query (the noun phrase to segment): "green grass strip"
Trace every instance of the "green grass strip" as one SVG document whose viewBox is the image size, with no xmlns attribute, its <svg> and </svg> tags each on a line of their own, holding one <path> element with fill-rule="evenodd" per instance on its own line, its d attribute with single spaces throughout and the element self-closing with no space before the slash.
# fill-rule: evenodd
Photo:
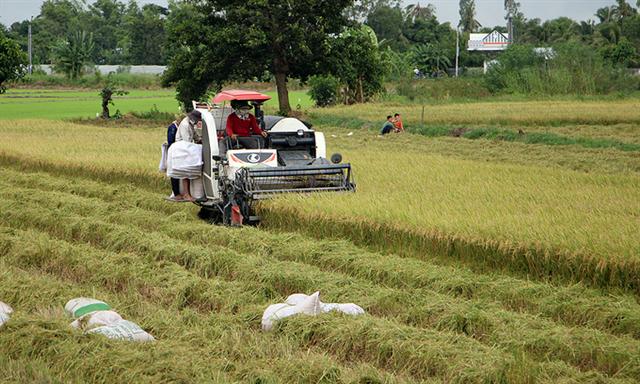
<svg viewBox="0 0 640 384">
<path fill-rule="evenodd" d="M 521 134 L 511 129 L 449 126 L 429 125 L 415 125 L 408 128 L 408 132 L 429 137 L 446 137 L 457 136 L 471 140 L 483 139 L 500 141 L 517 142 L 528 144 L 557 145 L 573 145 L 593 149 L 615 149 L 627 152 L 640 152 L 640 145 L 611 139 L 572 137 L 551 133 L 534 132 Z M 382 124 L 357 118 L 350 118 L 332 115 L 314 115 L 313 124 L 333 126 L 351 129 L 359 129 L 366 127 L 377 132 Z"/>
</svg>

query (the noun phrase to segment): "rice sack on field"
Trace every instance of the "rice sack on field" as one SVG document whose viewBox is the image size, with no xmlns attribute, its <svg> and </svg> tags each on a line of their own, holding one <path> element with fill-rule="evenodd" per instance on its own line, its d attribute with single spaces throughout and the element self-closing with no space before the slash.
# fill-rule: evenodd
<svg viewBox="0 0 640 384">
<path fill-rule="evenodd" d="M 284 303 L 272 304 L 264 311 L 262 319 L 262 329 L 268 331 L 272 329 L 276 321 L 299 314 L 304 314 L 313 316 L 334 311 L 341 312 L 352 316 L 365 314 L 365 312 L 361 307 L 353 303 L 321 303 L 319 296 L 319 290 L 311 295 L 301 294 L 292 294 L 286 299 Z"/>
<path fill-rule="evenodd" d="M 0 301 L 0 327 L 6 322 L 8 321 L 13 310 L 9 305 L 5 303 Z"/>
<path fill-rule="evenodd" d="M 109 305 L 102 301 L 90 298 L 76 298 L 69 301 L 65 306 L 65 311 L 75 319 L 70 325 L 75 328 L 81 330 L 86 333 L 100 334 L 112 339 L 142 342 L 155 341 L 154 337 L 145 331 L 138 325 L 130 321 L 124 320 L 121 315 L 111 309 Z"/>
<path fill-rule="evenodd" d="M 88 330 L 86 333 L 99 334 L 106 336 L 107 338 L 121 340 L 140 342 L 148 342 L 155 341 L 154 337 L 145 331 L 137 324 L 126 320 L 121 320 L 111 325 L 102 326 Z"/>
<path fill-rule="evenodd" d="M 99 311 L 108 311 L 112 308 L 106 303 L 102 301 L 90 298 L 79 297 L 69 300 L 65 305 L 65 311 L 76 320 L 86 315 Z"/>
</svg>

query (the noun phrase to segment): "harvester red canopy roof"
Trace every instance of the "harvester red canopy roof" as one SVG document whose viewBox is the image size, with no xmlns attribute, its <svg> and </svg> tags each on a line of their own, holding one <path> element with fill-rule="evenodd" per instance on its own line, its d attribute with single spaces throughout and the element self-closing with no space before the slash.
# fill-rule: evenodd
<svg viewBox="0 0 640 384">
<path fill-rule="evenodd" d="M 270 96 L 253 91 L 241 90 L 227 90 L 219 93 L 212 99 L 213 103 L 220 103 L 224 101 L 236 100 L 251 101 L 264 101 L 272 99 Z"/>
</svg>

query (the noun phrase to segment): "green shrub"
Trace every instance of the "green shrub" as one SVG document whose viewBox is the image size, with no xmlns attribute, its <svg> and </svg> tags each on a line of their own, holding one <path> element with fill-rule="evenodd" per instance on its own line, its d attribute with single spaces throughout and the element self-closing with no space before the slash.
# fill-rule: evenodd
<svg viewBox="0 0 640 384">
<path fill-rule="evenodd" d="M 325 76 L 314 76 L 310 78 L 309 83 L 310 88 L 308 93 L 315 102 L 316 106 L 323 107 L 335 104 L 337 100 L 339 83 L 337 79 L 330 75 Z"/>
<path fill-rule="evenodd" d="M 628 92 L 638 89 L 638 80 L 629 75 L 623 68 L 616 66 L 609 61 L 604 60 L 598 52 L 587 46 L 579 43 L 565 43 L 554 47 L 554 51 L 551 57 L 546 58 L 542 55 L 535 53 L 532 45 L 514 45 L 504 52 L 499 58 L 499 62 L 490 67 L 485 78 L 486 87 L 493 93 L 501 92 L 510 94 L 545 95 L 564 95 L 568 94 L 585 95 L 606 94 L 616 92 Z"/>
<path fill-rule="evenodd" d="M 176 117 L 171 113 L 167 112 L 163 112 L 158 109 L 156 104 L 154 104 L 150 111 L 135 112 L 131 112 L 132 115 L 138 118 L 142 119 L 158 121 L 171 121 Z"/>
</svg>

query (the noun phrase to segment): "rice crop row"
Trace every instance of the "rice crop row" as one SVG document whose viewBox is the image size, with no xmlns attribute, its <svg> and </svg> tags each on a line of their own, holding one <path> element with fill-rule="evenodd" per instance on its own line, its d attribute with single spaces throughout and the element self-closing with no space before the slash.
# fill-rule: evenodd
<svg viewBox="0 0 640 384">
<path fill-rule="evenodd" d="M 602 272 L 593 272 L 592 266 L 579 264 L 580 270 L 569 274 L 579 278 L 587 278 L 599 284 L 625 286 L 627 280 L 634 281 L 634 275 L 624 276 L 631 267 L 610 259 L 637 255 L 636 223 L 624 217 L 637 211 L 637 178 L 626 175 L 607 176 L 574 174 L 556 170 L 539 171 L 537 167 L 517 167 L 485 165 L 427 155 L 412 147 L 402 154 L 392 153 L 383 143 L 346 141 L 342 145 L 348 149 L 346 158 L 352 161 L 359 186 L 357 197 L 331 196 L 328 211 L 350 212 L 352 208 L 360 208 L 349 217 L 369 217 L 377 223 L 396 225 L 412 230 L 426 227 L 451 238 L 477 238 L 486 243 L 505 240 L 516 248 L 523 243 L 534 243 L 533 248 L 569 248 L 568 252 L 595 254 L 597 263 L 604 259 L 605 266 L 597 266 Z M 3 163 L 18 163 L 25 169 L 43 169 L 65 174 L 95 177 L 105 181 L 131 183 L 157 190 L 165 188 L 163 179 L 148 168 L 158 150 L 141 138 L 158 134 L 148 130 L 124 134 L 128 144 L 123 152 L 119 143 L 105 145 L 107 138 L 124 130 L 102 128 L 83 136 L 79 130 L 85 127 L 72 125 L 62 130 L 45 129 L 46 135 L 59 134 L 63 145 L 59 153 L 46 149 L 42 128 L 32 127 L 19 132 L 7 125 L 3 130 L 21 135 L 16 140 L 28 140 L 35 144 L 27 149 L 12 149 L 3 156 Z M 307 210 L 325 209 L 324 203 L 317 201 L 313 205 L 307 201 L 286 202 L 282 205 L 306 206 Z M 394 185 L 393 200 L 381 202 L 379 197 L 390 194 L 383 185 Z M 549 268 L 538 265 L 537 277 L 545 275 Z M 498 249 L 498 263 L 511 259 Z M 605 237 L 597 228 L 611 228 Z M 416 158 L 425 168 L 415 170 Z M 615 193 L 607 187 L 612 184 L 620 187 Z M 529 263 L 516 268 L 529 272 Z M 583 191 L 583 185 L 593 185 L 590 191 Z M 280 206 L 272 203 L 273 211 L 281 211 Z M 534 257 L 533 266 L 545 257 Z M 567 262 L 569 269 L 580 263 Z M 126 167 L 115 167 L 116 163 L 127 163 Z M 467 175 L 474 175 L 470 181 L 466 180 Z M 89 153 L 94 154 L 92 159 L 86 158 Z M 416 213 L 406 218 L 406 212 Z M 365 237 L 364 242 L 376 240 Z M 573 199 L 576 194 L 582 199 Z"/>
<path fill-rule="evenodd" d="M 616 351 L 617 359 L 618 363 L 612 362 L 606 354 L 599 356 L 594 356 L 594 350 L 589 350 L 588 344 L 593 343 L 597 345 L 601 345 L 604 340 L 599 340 L 587 337 L 588 333 L 583 334 L 583 336 L 577 337 L 586 343 L 583 347 L 588 348 L 582 352 L 577 352 L 577 350 L 580 350 L 580 345 L 571 344 L 571 337 L 563 341 L 561 336 L 568 333 L 560 329 L 557 334 L 550 328 L 548 323 L 547 326 L 543 326 L 540 328 L 549 328 L 552 336 L 549 340 L 561 340 L 560 345 L 546 346 L 543 350 L 545 354 L 551 354 L 568 360 L 574 364 L 581 364 L 580 359 L 588 358 L 591 363 L 586 363 L 588 364 L 595 363 L 599 369 L 605 370 L 609 372 L 617 371 L 623 366 L 618 366 L 619 362 L 625 362 L 630 364 L 627 366 L 631 368 L 625 368 L 627 371 L 618 372 L 620 376 L 624 377 L 630 375 L 632 378 L 635 374 L 633 366 L 637 363 L 631 362 L 634 360 L 627 360 L 632 357 L 622 358 L 619 357 L 625 354 L 623 346 L 620 350 L 621 345 L 615 346 L 617 344 L 610 344 L 604 349 Z M 494 332 L 498 332 L 495 334 L 495 338 L 491 338 L 488 340 L 492 343 L 501 342 L 498 340 L 502 340 L 503 346 L 505 345 L 506 336 L 511 333 L 512 335 L 514 330 L 504 326 L 515 321 L 508 319 L 511 317 L 507 313 L 507 317 L 504 319 L 504 323 L 496 323 Z M 323 276 L 321 273 L 317 276 L 313 277 L 313 269 L 300 269 L 303 267 L 298 265 L 297 267 L 301 274 L 305 276 L 309 276 L 310 280 L 315 281 L 329 281 L 336 282 L 343 286 L 348 285 L 346 281 L 341 281 L 340 277 L 335 275 L 331 276 Z M 92 238 L 98 237 L 99 238 L 108 236 L 106 232 L 112 233 L 116 232 L 114 228 L 110 231 L 101 230 L 96 226 L 89 221 L 89 224 L 86 219 L 84 224 L 89 226 L 92 230 L 91 232 L 93 233 Z M 437 305 L 430 308 L 427 303 L 420 303 L 419 307 L 423 307 L 426 309 L 426 313 L 432 311 L 438 307 Z M 275 282 L 279 284 L 284 284 L 283 278 L 277 278 L 273 277 L 265 276 L 267 278 L 272 278 L 272 283 Z M 567 352 L 570 350 L 574 357 L 569 357 L 566 353 L 563 355 L 562 349 L 565 348 L 565 345 L 569 345 Z M 472 313 L 472 311 L 468 308 L 461 307 L 461 309 L 457 310 L 461 315 L 464 313 Z M 130 237 L 128 246 L 138 247 L 141 245 L 131 245 L 136 242 Z M 532 324 L 527 325 L 526 320 L 523 328 L 538 328 Z M 450 322 L 451 322 L 451 318 L 446 317 L 439 319 L 440 321 L 444 320 Z M 394 302 L 398 302 L 402 303 L 403 301 L 397 299 L 399 298 L 395 298 L 390 301 Z M 289 282 L 289 285 L 282 285 L 283 288 L 288 286 L 290 288 L 298 288 L 300 287 L 291 286 Z M 437 300 L 437 295 L 430 294 L 432 300 Z M 301 276 L 296 278 L 298 279 L 297 284 L 302 284 Z M 368 288 L 363 291 L 372 292 L 376 291 L 372 289 Z M 515 316 L 516 323 L 518 319 L 522 320 L 522 316 Z M 362 295 L 362 290 L 356 290 L 356 294 Z M 525 349 L 528 348 L 526 345 L 532 345 L 531 342 L 525 342 Z M 254 275 L 246 281 L 252 281 L 256 276 Z M 309 289 L 310 281 L 305 283 L 307 289 Z M 415 314 L 409 313 L 409 318 L 415 317 Z M 440 301 L 444 303 L 447 299 L 440 298 Z M 532 338 L 538 340 L 541 336 L 536 336 Z M 257 279 L 260 280 L 265 281 L 265 277 Z M 554 347 L 558 349 L 554 353 L 553 351 Z M 76 234 L 79 229 L 76 225 Z M 205 250 L 201 250 L 201 254 L 205 252 Z M 113 244 L 110 241 L 105 239 L 107 242 Z M 453 325 L 454 329 L 459 326 Z M 62 224 L 59 217 L 58 222 Z M 481 312 L 479 318 L 483 317 Z M 245 263 L 247 256 L 243 256 L 245 259 Z M 284 265 L 280 268 L 284 270 Z M 539 351 L 534 351 L 534 356 L 537 352 Z M 82 231 L 83 233 L 87 233 L 87 231 Z M 501 332 L 505 332 L 506 334 L 501 334 Z M 462 320 L 466 321 L 463 316 Z M 575 333 L 572 337 L 576 337 Z M 179 253 L 184 254 L 184 251 Z M 454 313 L 457 311 L 454 308 Z M 608 365 L 613 364 L 612 367 Z M 414 296 L 420 296 L 418 295 L 411 295 Z M 452 311 L 449 309 L 445 309 L 446 310 Z M 317 275 L 320 272 L 316 272 Z M 473 327 L 470 324 L 469 327 Z M 460 329 L 464 331 L 464 328 Z M 584 339 L 585 336 L 588 339 Z M 518 346 L 512 346 L 516 348 Z M 513 314 L 511 316 L 513 319 Z M 574 360 L 577 358 L 579 360 Z M 293 266 L 294 268 L 297 266 Z M 406 293 L 404 296 L 406 297 Z M 544 333 L 540 334 L 543 335 Z"/>
<path fill-rule="evenodd" d="M 380 126 L 388 114 L 401 113 L 404 123 L 409 125 L 424 122 L 430 124 L 466 124 L 475 125 L 479 124 L 500 125 L 550 125 L 573 124 L 607 125 L 625 123 L 640 123 L 640 102 L 636 99 L 625 100 L 600 100 L 572 101 L 562 100 L 540 101 L 496 102 L 465 103 L 425 105 L 423 121 L 422 105 L 416 104 L 381 104 L 375 103 L 364 105 L 340 106 L 324 109 L 313 109 L 313 114 L 317 116 L 351 116 L 369 121 L 381 121 Z"/>
<path fill-rule="evenodd" d="M 584 279 L 597 285 L 622 287 L 638 291 L 640 239 L 637 235 L 640 194 L 640 176 L 587 174 L 522 166 L 487 164 L 451 160 L 412 151 L 375 153 L 351 150 L 345 154 L 352 164 L 358 185 L 357 193 L 340 195 L 292 196 L 265 204 L 261 212 L 267 225 L 306 228 L 320 236 L 332 235 L 346 236 L 360 244 L 370 244 L 400 252 L 406 250 L 419 253 L 424 250 L 465 259 L 472 263 L 487 264 L 490 268 L 505 267 L 540 277 L 559 275 L 574 281 Z"/>
<path fill-rule="evenodd" d="M 277 235 L 265 233 L 253 234 L 236 233 L 202 223 L 187 220 L 185 215 L 166 215 L 169 208 L 178 209 L 175 205 L 163 203 L 158 195 L 133 189 L 114 194 L 111 186 L 90 181 L 76 182 L 72 188 L 69 179 L 51 177 L 44 173 L 26 174 L 3 169 L 0 174 L 6 185 L 27 185 L 29 189 L 20 188 L 13 193 L 29 196 L 29 201 L 37 201 L 41 204 L 52 203 L 70 213 L 94 215 L 112 223 L 134 225 L 144 231 L 159 231 L 168 236 L 203 246 L 216 245 L 231 247 L 241 252 L 313 264 L 329 270 L 337 270 L 355 277 L 398 288 L 428 288 L 444 294 L 498 302 L 505 309 L 542 315 L 568 325 L 585 325 L 620 334 L 629 334 L 640 339 L 640 308 L 632 297 L 604 295 L 579 286 L 562 287 L 494 275 L 480 275 L 465 269 L 438 265 L 420 260 L 402 258 L 395 255 L 380 255 L 351 246 L 344 242 L 315 241 L 296 234 Z M 117 209 L 128 205 L 146 208 L 130 211 Z M 69 192 L 86 198 L 72 198 L 65 194 Z M 39 196 L 41 190 L 58 192 Z"/>
<path fill-rule="evenodd" d="M 215 313 L 200 314 L 187 308 L 167 307 L 149 302 L 127 292 L 108 292 L 89 283 L 69 282 L 63 278 L 41 273 L 34 269 L 20 269 L 2 262 L 0 294 L 14 302 L 19 309 L 0 333 L 0 345 L 3 351 L 0 362 L 3 367 L 3 379 L 25 382 L 40 378 L 45 381 L 78 382 L 105 382 L 124 381 L 161 383 L 176 382 L 304 382 L 308 383 L 369 380 L 381 382 L 403 382 L 403 378 L 379 371 L 367 364 L 352 364 L 348 367 L 339 364 L 326 355 L 309 350 L 298 351 L 284 338 L 275 337 L 245 326 L 235 316 Z M 109 341 L 98 336 L 84 336 L 71 330 L 61 308 L 67 298 L 84 294 L 91 292 L 109 302 L 129 317 L 139 322 L 159 339 L 156 343 L 143 345 Z M 24 295 L 25 290 L 33 294 Z"/>
<path fill-rule="evenodd" d="M 396 359 L 394 355 L 384 356 L 379 359 L 370 359 L 377 353 L 375 348 L 364 348 L 360 354 L 360 358 L 375 361 L 380 365 L 402 372 L 407 372 L 416 377 L 446 376 L 453 381 L 463 381 L 468 379 L 472 382 L 477 382 L 485 379 L 492 382 L 498 380 L 491 380 L 491 375 L 499 375 L 505 369 L 503 359 L 500 354 L 479 346 L 470 341 L 460 340 L 460 337 L 434 331 L 423 331 L 420 342 L 414 332 L 408 332 L 408 329 L 402 332 L 414 335 L 412 339 L 413 343 L 404 343 L 390 347 L 393 353 L 407 355 L 412 355 L 412 348 L 416 348 L 419 352 L 409 360 Z M 257 330 L 256 321 L 259 308 L 251 308 L 248 313 L 239 313 L 235 315 L 240 319 L 253 319 L 249 325 L 252 329 Z M 334 338 L 341 333 L 338 329 L 348 327 L 352 321 L 344 318 L 333 320 Z M 446 359 L 458 356 L 455 360 L 464 365 L 460 367 L 469 369 L 456 371 L 444 370 L 449 365 Z M 383 325 L 368 320 L 363 323 L 369 331 L 383 330 Z M 284 339 L 293 344 L 298 338 L 305 340 L 303 336 L 295 337 L 296 335 L 283 334 Z M 386 342 L 386 340 L 363 339 L 359 343 L 370 342 L 368 343 Z M 489 370 L 481 369 L 483 365 L 488 363 L 495 367 Z M 149 329 L 157 334 L 163 335 L 151 324 Z M 338 348 L 334 344 L 333 349 L 343 352 L 345 347 Z M 448 351 L 447 356 L 441 354 L 436 351 Z M 309 325 L 300 324 L 301 329 Z M 397 324 L 389 329 L 397 329 Z M 325 321 L 333 322 L 329 318 Z M 491 359 L 498 359 L 492 363 Z M 14 247 L 16 251 L 20 247 Z M 398 331 L 402 331 L 401 327 Z"/>
<path fill-rule="evenodd" d="M 506 251 L 497 250 L 498 260 L 490 266 L 510 259 L 509 250 L 523 245 L 536 251 L 543 249 L 542 257 L 532 256 L 533 264 L 516 259 L 521 265 L 513 267 L 539 277 L 556 268 L 555 262 L 541 263 L 548 249 L 556 256 L 564 252 L 590 255 L 593 264 L 566 261 L 569 278 L 585 278 L 601 285 L 627 286 L 635 281 L 632 258 L 639 253 L 634 215 L 638 208 L 637 200 L 638 178 L 630 175 L 587 175 L 539 168 L 534 166 L 520 167 L 460 161 L 424 154 L 414 145 L 398 155 L 384 143 L 368 142 L 351 138 L 342 142 L 346 157 L 353 163 L 359 187 L 356 197 L 338 196 L 312 201 L 287 201 L 282 204 L 302 207 L 309 211 L 326 208 L 333 220 L 347 211 L 349 218 L 362 222 L 364 217 L 384 226 L 400 226 L 411 231 L 442 234 L 446 240 L 460 238 L 488 243 L 508 244 Z M 159 132 L 147 129 L 135 130 L 92 128 L 90 133 L 82 134 L 86 127 L 75 125 L 42 128 L 41 120 L 18 131 L 11 125 L 0 126 L 0 130 L 12 137 L 7 143 L 27 140 L 32 144 L 27 148 L 5 147 L 2 163 L 17 163 L 24 169 L 43 169 L 74 176 L 91 177 L 110 182 L 133 183 L 150 189 L 161 190 L 166 182 L 148 166 L 155 162 L 157 150 L 151 139 L 163 140 Z M 59 152 L 50 150 L 50 139 L 61 143 Z M 380 200 L 380 196 L 389 196 L 387 185 L 394 185 L 392 198 Z M 479 250 L 492 257 L 492 250 L 486 251 L 480 247 L 471 251 Z M 274 211 L 281 211 L 279 204 L 270 204 Z M 472 263 L 483 263 L 482 258 L 470 259 Z M 606 236 L 597 228 L 610 228 Z M 558 256 L 563 262 L 572 257 Z M 425 165 L 419 169 L 414 168 L 416 163 Z M 365 236 L 363 242 L 376 240 Z M 115 141 L 108 139 L 114 135 L 120 138 Z M 572 271 L 577 264 L 580 270 Z"/>
</svg>

